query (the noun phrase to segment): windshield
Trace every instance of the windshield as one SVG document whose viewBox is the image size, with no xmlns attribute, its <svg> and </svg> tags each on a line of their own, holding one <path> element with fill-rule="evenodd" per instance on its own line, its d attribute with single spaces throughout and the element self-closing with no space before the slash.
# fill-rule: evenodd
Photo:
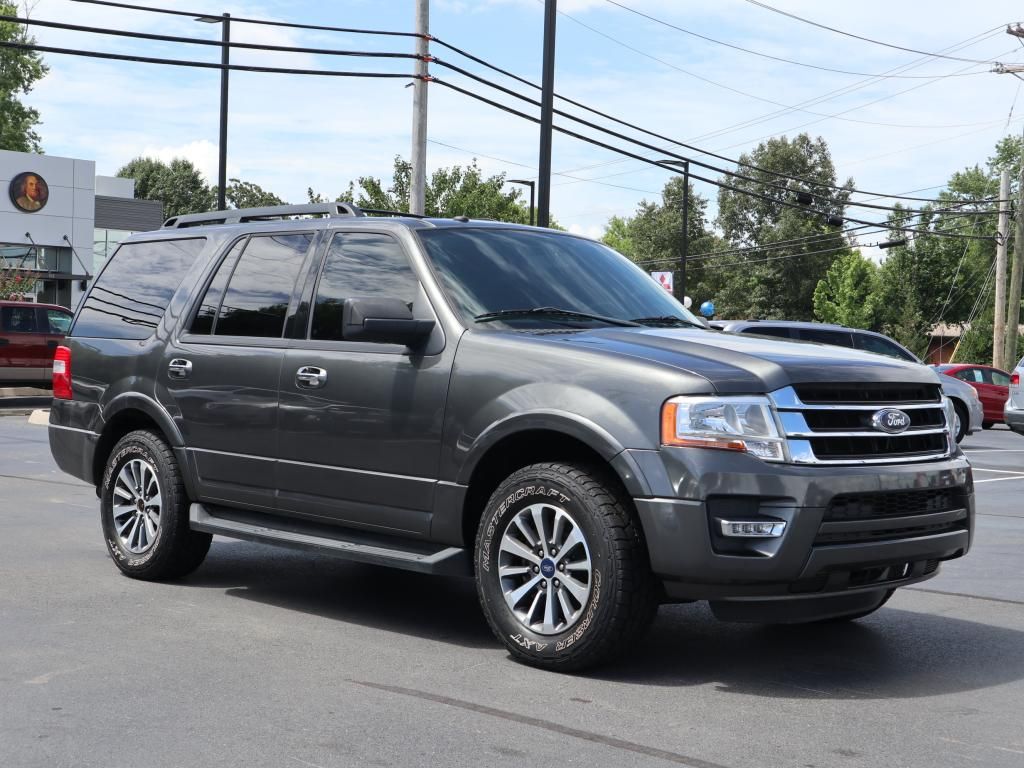
<svg viewBox="0 0 1024 768">
<path fill-rule="evenodd" d="M 420 230 L 418 234 L 451 302 L 469 325 L 481 328 L 598 327 L 608 324 L 603 318 L 657 325 L 703 325 L 638 266 L 605 245 L 580 238 L 540 231 L 487 228 L 450 229 Z M 594 317 L 589 318 L 551 312 L 519 312 L 537 308 L 557 309 Z M 493 314 L 504 312 L 508 314 L 494 319 Z M 483 315 L 485 322 L 474 322 Z"/>
</svg>

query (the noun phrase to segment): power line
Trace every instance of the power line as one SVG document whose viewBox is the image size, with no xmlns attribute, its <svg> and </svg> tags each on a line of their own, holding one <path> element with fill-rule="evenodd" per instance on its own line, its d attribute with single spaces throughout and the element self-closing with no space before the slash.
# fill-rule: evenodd
<svg viewBox="0 0 1024 768">
<path fill-rule="evenodd" d="M 435 83 L 506 112 L 536 123 L 540 122 L 538 118 L 436 77 Z M 612 145 L 556 125 L 554 130 L 590 144 L 658 167 L 666 168 L 657 162 L 636 153 Z M 721 188 L 772 202 L 780 206 L 806 211 L 804 207 L 798 204 L 776 199 L 713 179 L 690 173 L 690 178 L 708 183 Z M 889 223 L 885 225 L 888 230 L 922 234 L 937 234 L 908 227 L 903 227 Z M 978 236 L 958 234 L 943 234 L 947 237 L 982 240 L 993 240 L 991 236 Z M 846 221 L 855 223 L 876 225 L 879 223 L 843 216 Z"/>
<path fill-rule="evenodd" d="M 813 21 L 774 7 L 757 0 L 746 0 L 746 2 L 764 9 L 834 33 L 889 48 L 931 57 L 964 62 L 969 62 L 979 64 L 988 64 L 992 62 L 945 55 L 938 53 L 928 52 L 885 42 L 852 33 Z"/>
<path fill-rule="evenodd" d="M 614 0 L 604 0 L 608 3 L 629 12 L 664 26 L 709 42 L 753 55 L 788 64 L 829 72 L 862 77 L 881 78 L 901 78 L 914 79 L 932 77 L 927 75 L 889 75 L 859 72 L 826 67 L 777 56 L 758 51 L 707 36 L 684 28 L 635 9 Z M 967 76 L 981 74 L 986 74 L 988 70 L 972 72 L 946 76 Z M 972 60 L 974 64 L 990 65 L 995 62 L 989 61 Z"/>
<path fill-rule="evenodd" d="M 342 32 L 346 33 L 387 36 L 416 37 L 421 36 L 414 32 L 406 32 L 338 27 L 256 19 L 231 16 L 232 23 L 240 23 L 322 31 Z M 206 12 L 192 12 L 155 7 L 137 5 L 109 0 L 72 0 L 72 2 L 147 12 L 195 18 L 219 18 Z"/>
</svg>

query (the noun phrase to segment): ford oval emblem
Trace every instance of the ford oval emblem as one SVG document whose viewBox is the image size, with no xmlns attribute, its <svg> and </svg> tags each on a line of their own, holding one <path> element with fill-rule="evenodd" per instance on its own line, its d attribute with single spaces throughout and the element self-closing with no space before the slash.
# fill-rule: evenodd
<svg viewBox="0 0 1024 768">
<path fill-rule="evenodd" d="M 877 411 L 873 415 L 871 421 L 872 427 L 876 430 L 890 434 L 896 434 L 901 433 L 908 429 L 911 423 L 909 415 L 905 412 L 901 410 L 893 408 L 888 408 Z"/>
</svg>

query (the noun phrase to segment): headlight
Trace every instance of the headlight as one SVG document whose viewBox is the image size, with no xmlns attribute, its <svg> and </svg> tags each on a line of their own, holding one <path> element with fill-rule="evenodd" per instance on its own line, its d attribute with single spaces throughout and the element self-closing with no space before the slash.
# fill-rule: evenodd
<svg viewBox="0 0 1024 768">
<path fill-rule="evenodd" d="M 747 452 L 767 461 L 785 461 L 784 440 L 779 434 L 769 400 L 762 397 L 680 397 L 669 399 L 662 407 L 661 430 L 661 444 L 668 446 L 699 447 Z"/>
</svg>

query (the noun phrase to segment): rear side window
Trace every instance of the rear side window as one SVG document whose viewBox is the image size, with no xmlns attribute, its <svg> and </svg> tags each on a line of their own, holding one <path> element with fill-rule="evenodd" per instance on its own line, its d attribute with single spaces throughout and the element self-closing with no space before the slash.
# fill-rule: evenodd
<svg viewBox="0 0 1024 768">
<path fill-rule="evenodd" d="M 205 238 L 183 239 L 125 243 L 118 248 L 97 280 L 83 305 L 73 330 L 73 336 L 141 340 L 149 337 L 154 331 L 185 274 L 205 245 Z"/>
<path fill-rule="evenodd" d="M 0 308 L 0 327 L 7 333 L 35 333 L 39 332 L 37 321 L 36 307 L 30 304 L 20 307 L 13 307 L 9 306 Z"/>
<path fill-rule="evenodd" d="M 213 329 L 215 335 L 275 338 L 282 337 L 288 307 L 300 272 L 313 238 L 311 233 L 256 235 L 249 240 L 236 264 L 228 282 Z"/>
<path fill-rule="evenodd" d="M 73 316 L 69 313 L 58 310 L 47 309 L 45 312 L 48 329 L 48 334 L 63 335 L 67 333 L 70 327 Z"/>
<path fill-rule="evenodd" d="M 418 281 L 397 241 L 386 235 L 371 233 L 337 233 L 332 240 L 318 285 L 313 321 L 311 338 L 323 340 L 342 340 L 342 305 L 347 298 L 398 298 L 411 306 L 418 292 Z"/>
<path fill-rule="evenodd" d="M 757 326 L 751 326 L 742 330 L 741 333 L 745 334 L 767 336 L 788 339 L 792 339 L 791 329 L 787 327 Z"/>
<path fill-rule="evenodd" d="M 888 356 L 893 358 L 915 362 L 919 362 L 914 357 L 894 343 L 882 338 L 868 334 L 861 334 L 853 333 L 854 344 L 857 349 Z"/>
<path fill-rule="evenodd" d="M 851 334 L 847 332 L 819 329 L 811 329 L 803 328 L 799 330 L 801 339 L 814 342 L 850 348 L 853 344 Z"/>
<path fill-rule="evenodd" d="M 991 376 L 991 383 L 1000 386 L 1009 386 L 1010 382 L 1010 377 L 1006 374 L 1000 371 L 991 370 L 986 372 Z"/>
<path fill-rule="evenodd" d="M 983 376 L 981 370 L 974 368 L 960 370 L 954 373 L 954 377 L 970 383 L 984 383 Z"/>
</svg>

